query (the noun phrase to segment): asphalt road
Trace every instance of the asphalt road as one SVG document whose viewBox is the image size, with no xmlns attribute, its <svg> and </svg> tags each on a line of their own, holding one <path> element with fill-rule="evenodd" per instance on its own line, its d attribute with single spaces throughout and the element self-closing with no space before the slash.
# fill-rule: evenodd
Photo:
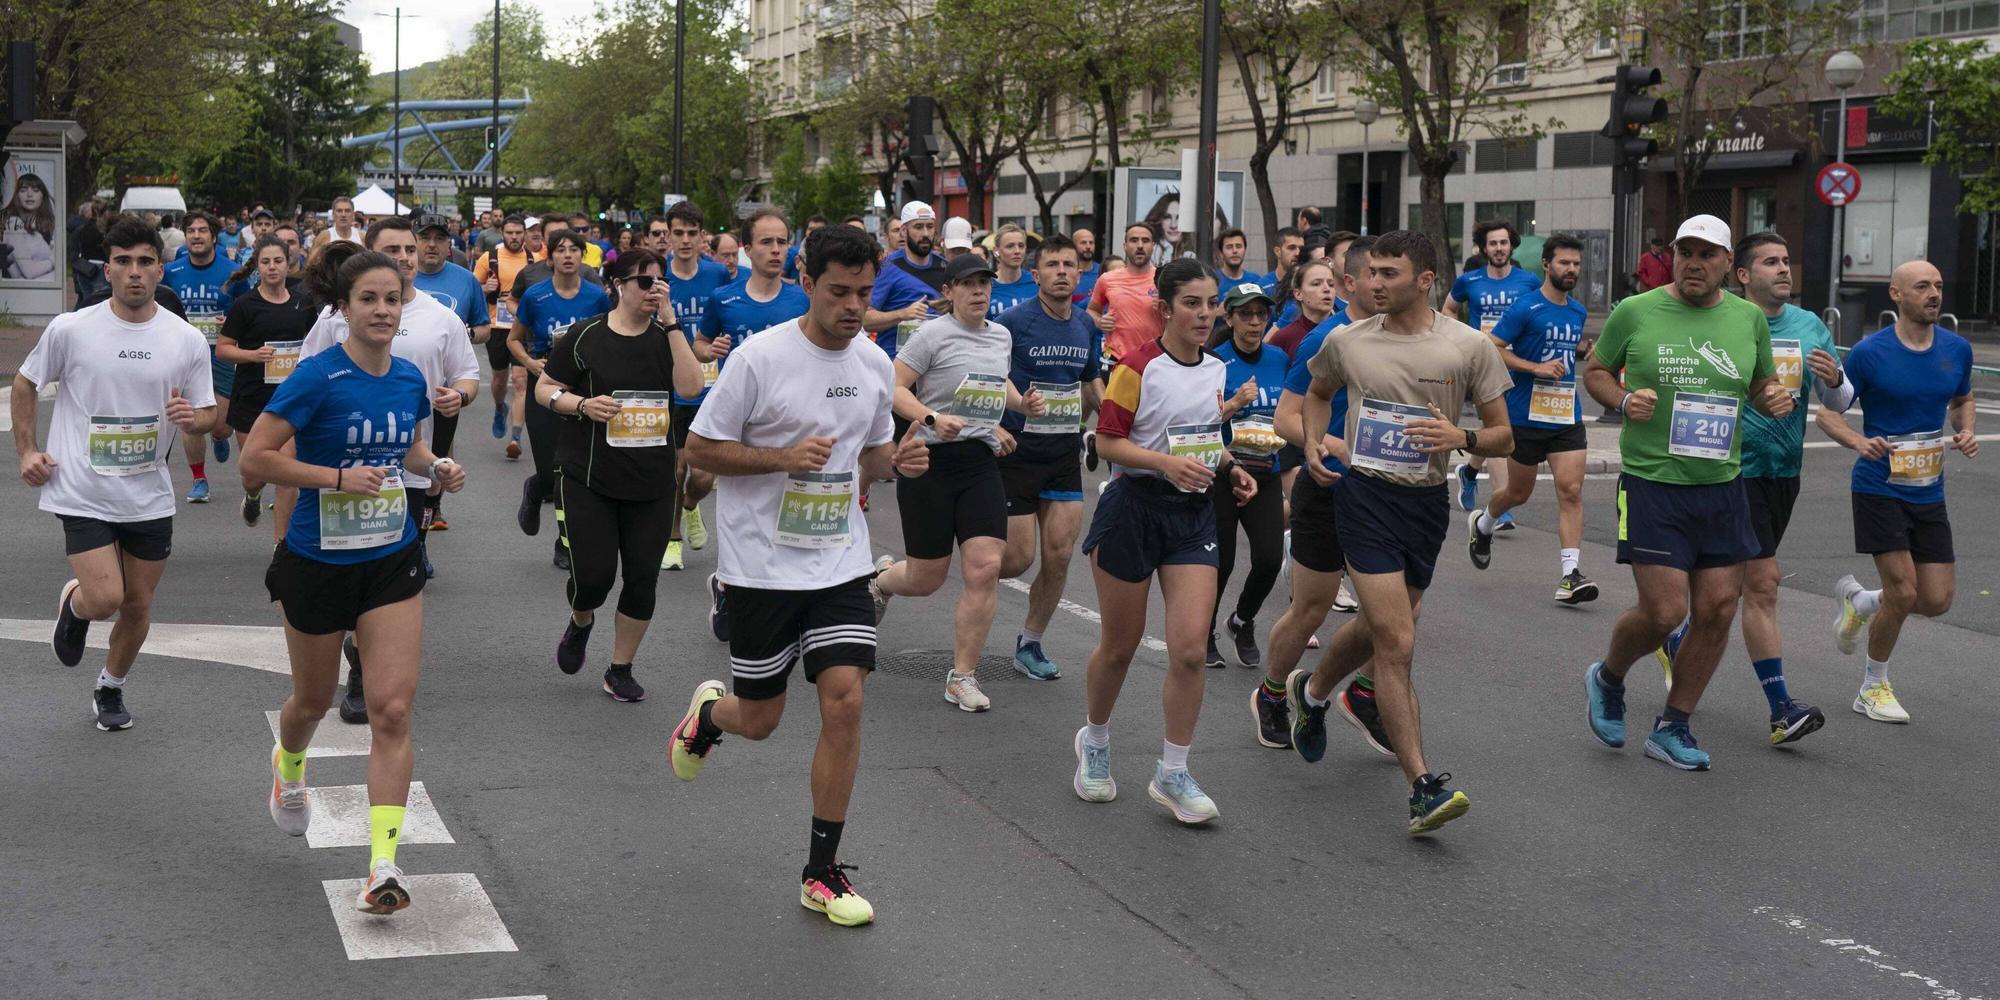
<svg viewBox="0 0 2000 1000">
<path fill-rule="evenodd" d="M 1944 621 L 1911 624 L 1892 675 L 1915 724 L 1885 727 L 1848 711 L 1861 666 L 1832 649 L 1830 585 L 1841 572 L 1869 573 L 1852 549 L 1841 453 L 1816 449 L 1784 560 L 1792 575 L 1780 603 L 1793 693 L 1828 709 L 1829 727 L 1792 748 L 1766 746 L 1764 702 L 1736 643 L 1694 722 L 1716 770 L 1692 775 L 1590 742 L 1582 718 L 1581 675 L 1632 589 L 1610 554 L 1611 481 L 1590 483 L 1585 570 L 1604 584 L 1605 599 L 1579 610 L 1553 605 L 1554 511 L 1546 484 L 1484 574 L 1469 567 L 1455 526 L 1421 629 L 1417 656 L 1430 759 L 1472 797 L 1471 815 L 1427 840 L 1406 837 L 1400 774 L 1341 727 L 1320 765 L 1256 745 L 1246 701 L 1257 678 L 1241 668 L 1213 671 L 1191 765 L 1223 813 L 1211 829 L 1183 829 L 1143 794 L 1160 735 L 1158 654 L 1143 649 L 1113 723 L 1117 803 L 1086 805 L 1069 788 L 1092 625 L 1061 611 L 1046 643 L 1067 676 L 1034 685 L 1004 666 L 1026 595 L 1005 589 L 983 676 L 996 708 L 974 717 L 941 700 L 953 586 L 927 601 L 897 599 L 882 629 L 883 666 L 868 688 L 862 773 L 842 851 L 881 918 L 866 930 L 837 929 L 794 902 L 807 833 L 806 764 L 818 722 L 804 697 L 769 742 L 724 741 L 695 785 L 672 779 L 664 740 L 696 682 L 728 671 L 703 615 L 713 547 L 664 580 L 659 614 L 636 671 L 653 696 L 641 705 L 613 704 L 596 687 L 606 636 L 582 677 L 561 676 L 550 661 L 564 613 L 547 537 L 525 540 L 511 522 L 520 474 L 470 422 L 460 449 L 473 486 L 447 504 L 452 530 L 434 539 L 416 763 L 446 842 L 405 845 L 407 872 L 459 876 L 389 922 L 338 924 L 324 882 L 362 876 L 366 847 L 312 846 L 274 831 L 266 814 L 270 712 L 289 691 L 262 582 L 270 537 L 237 521 L 234 464 L 212 466 L 218 502 L 183 510 L 156 621 L 206 627 L 159 631 L 171 655 L 143 655 L 127 690 L 135 729 L 98 733 L 84 711 L 98 651 L 73 670 L 56 665 L 43 637 L 65 569 L 57 524 L 16 479 L 0 487 L 3 633 L 28 638 L 0 642 L 1 993 L 22 997 L 1069 997 L 1642 997 L 1963 998 L 2000 996 L 2000 884 L 1994 873 L 1997 541 L 1978 529 L 2000 484 L 2000 452 L 1947 467 L 1958 530 L 1960 598 Z M 363 757 L 314 757 L 308 779 L 321 788 L 362 782 Z M 872 521 L 879 550 L 899 549 L 893 489 L 878 488 Z M 1657 673 L 1634 670 L 1634 718 L 1659 706 Z M 363 960 L 360 955 L 504 945 L 512 949 Z M 1086 610 L 1097 602 L 1080 568 L 1066 595 Z M 323 743 L 356 733 L 329 719 Z"/>
</svg>

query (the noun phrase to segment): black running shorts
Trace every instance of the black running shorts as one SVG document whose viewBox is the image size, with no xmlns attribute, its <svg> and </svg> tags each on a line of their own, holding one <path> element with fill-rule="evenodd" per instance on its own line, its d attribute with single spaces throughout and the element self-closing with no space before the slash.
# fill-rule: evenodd
<svg viewBox="0 0 2000 1000">
<path fill-rule="evenodd" d="M 876 659 L 875 609 L 869 590 L 870 575 L 830 587 L 813 590 L 776 590 L 729 585 L 726 598 L 731 620 L 730 654 L 734 694 L 748 700 L 768 700 L 783 695 L 793 666 L 803 660 L 806 679 L 814 683 L 821 672 L 833 666 L 854 666 L 873 672 Z"/>
</svg>

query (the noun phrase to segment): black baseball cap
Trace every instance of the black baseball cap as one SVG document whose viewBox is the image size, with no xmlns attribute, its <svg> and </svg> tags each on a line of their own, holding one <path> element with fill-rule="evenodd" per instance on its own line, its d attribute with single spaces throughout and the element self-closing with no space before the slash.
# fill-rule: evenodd
<svg viewBox="0 0 2000 1000">
<path fill-rule="evenodd" d="M 251 215 L 251 219 L 262 218 L 270 218 L 275 219 L 276 217 L 271 211 L 265 208 L 257 208 Z"/>
<path fill-rule="evenodd" d="M 977 253 L 967 252 L 951 260 L 945 267 L 945 281 L 952 282 L 982 274 L 990 278 L 994 277 L 996 273 L 992 265 Z"/>
<path fill-rule="evenodd" d="M 446 216 L 436 213 L 423 213 L 415 216 L 412 220 L 412 227 L 415 232 L 420 234 L 429 229 L 440 229 L 449 232 L 450 226 L 450 221 Z"/>
</svg>

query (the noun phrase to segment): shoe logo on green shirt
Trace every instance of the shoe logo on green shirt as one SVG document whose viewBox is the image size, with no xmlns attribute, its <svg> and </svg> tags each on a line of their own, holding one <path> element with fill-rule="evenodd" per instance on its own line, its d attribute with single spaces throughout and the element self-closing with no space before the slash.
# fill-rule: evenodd
<svg viewBox="0 0 2000 1000">
<path fill-rule="evenodd" d="M 1700 355 L 1711 363 L 1730 379 L 1739 379 L 1740 375 L 1732 359 L 1726 353 L 1715 348 L 1711 342 L 1706 342 L 1696 347 L 1690 339 L 1690 344 Z"/>
</svg>

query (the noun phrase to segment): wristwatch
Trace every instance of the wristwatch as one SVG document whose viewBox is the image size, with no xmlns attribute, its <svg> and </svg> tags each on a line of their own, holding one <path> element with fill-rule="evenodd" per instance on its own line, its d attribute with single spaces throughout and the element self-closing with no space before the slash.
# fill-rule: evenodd
<svg viewBox="0 0 2000 1000">
<path fill-rule="evenodd" d="M 1477 446 L 1477 435 L 1475 430 L 1468 428 L 1463 430 L 1466 436 L 1466 443 L 1464 446 L 1464 450 L 1469 453 L 1473 452 Z"/>
<path fill-rule="evenodd" d="M 925 415 L 922 421 L 925 427 L 935 427 L 937 413 L 934 411 Z"/>
</svg>

